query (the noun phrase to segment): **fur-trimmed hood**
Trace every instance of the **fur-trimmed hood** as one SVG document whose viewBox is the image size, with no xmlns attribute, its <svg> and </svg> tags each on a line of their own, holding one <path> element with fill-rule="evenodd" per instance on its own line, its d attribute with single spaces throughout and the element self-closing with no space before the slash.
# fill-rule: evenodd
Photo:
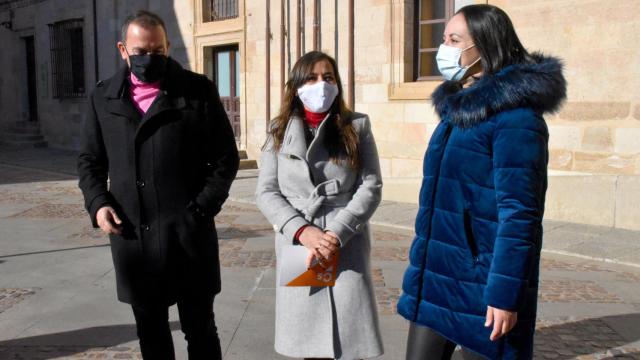
<svg viewBox="0 0 640 360">
<path fill-rule="evenodd" d="M 495 74 L 485 75 L 469 88 L 463 89 L 459 82 L 451 81 L 446 81 L 437 88 L 432 95 L 433 104 L 441 119 L 448 121 L 456 126 L 465 128 L 473 126 L 500 112 L 523 107 L 530 108 L 539 114 L 557 111 L 566 97 L 566 81 L 562 73 L 563 67 L 561 60 L 538 53 L 532 53 L 533 62 L 513 65 L 507 67 Z"/>
</svg>

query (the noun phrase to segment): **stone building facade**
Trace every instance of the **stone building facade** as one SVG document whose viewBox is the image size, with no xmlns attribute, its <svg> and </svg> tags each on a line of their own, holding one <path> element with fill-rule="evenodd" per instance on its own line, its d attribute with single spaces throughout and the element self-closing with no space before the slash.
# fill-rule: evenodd
<svg viewBox="0 0 640 360">
<path fill-rule="evenodd" d="M 637 67 L 640 53 L 637 47 L 629 44 L 638 40 L 640 2 L 632 0 L 606 2 L 591 0 L 488 0 L 441 1 L 431 0 L 354 0 L 353 48 L 354 58 L 353 80 L 349 71 L 349 1 L 270 1 L 267 23 L 267 1 L 241 1 L 241 13 L 244 17 L 231 32 L 222 22 L 207 24 L 208 28 L 196 33 L 196 68 L 202 69 L 202 57 L 197 54 L 204 38 L 221 43 L 227 41 L 238 42 L 240 53 L 242 144 L 252 157 L 258 157 L 260 146 L 265 139 L 266 119 L 278 112 L 282 82 L 301 47 L 301 54 L 314 48 L 314 28 L 318 28 L 316 47 L 336 57 L 344 83 L 354 82 L 355 111 L 369 113 L 378 145 L 385 183 L 384 199 L 411 202 L 416 202 L 420 181 L 423 155 L 430 135 L 438 121 L 429 101 L 430 94 L 441 80 L 430 77 L 434 69 L 415 54 L 418 47 L 437 47 L 442 27 L 418 30 L 417 13 L 426 21 L 447 6 L 454 10 L 471 3 L 490 3 L 501 7 L 510 15 L 526 48 L 558 56 L 564 59 L 569 87 L 568 101 L 561 112 L 547 118 L 550 131 L 550 183 L 546 218 L 551 219 L 635 229 L 640 228 L 640 214 L 633 205 L 640 199 L 640 74 Z M 297 39 L 297 14 L 301 14 L 302 40 Z M 417 45 L 417 36 L 431 40 L 432 44 Z M 427 70 L 425 74 L 416 74 L 416 61 Z M 267 102 L 267 80 L 270 94 Z M 270 33 L 267 49 L 267 28 Z M 267 68 L 267 51 L 270 63 Z"/>
<path fill-rule="evenodd" d="M 68 94 L 68 97 L 54 98 L 52 70 L 50 66 L 52 48 L 50 44 L 50 24 L 81 19 L 91 19 L 91 9 L 85 5 L 86 1 L 79 0 L 65 1 L 52 1 L 33 0 L 29 1 L 1 1 L 0 6 L 0 19 L 4 26 L 0 28 L 0 42 L 5 49 L 0 59 L 0 106 L 2 110 L 1 125 L 5 128 L 17 121 L 27 121 L 32 119 L 40 125 L 40 130 L 47 134 L 46 138 L 50 143 L 69 148 L 77 147 L 78 132 L 83 120 L 86 99 L 83 95 L 90 84 L 95 83 L 94 73 L 88 66 L 82 74 L 76 74 L 75 94 Z M 78 24 L 79 33 L 75 40 L 76 49 L 91 49 L 88 35 L 92 34 L 90 21 Z M 83 51 L 82 58 L 86 66 L 94 62 L 94 53 L 90 51 Z M 34 55 L 30 66 L 28 60 L 28 51 Z M 78 79 L 83 85 L 77 84 Z"/>
<path fill-rule="evenodd" d="M 166 19 L 172 45 L 172 55 L 185 64 L 189 62 L 189 52 L 193 49 L 191 36 L 182 36 L 191 33 L 191 21 L 181 21 L 185 18 L 191 19 L 193 10 L 184 6 L 177 6 L 173 1 L 151 0 L 0 0 L 0 42 L 4 50 L 0 58 L 0 129 L 10 131 L 18 122 L 33 123 L 51 147 L 77 149 L 79 145 L 79 136 L 86 113 L 88 96 L 98 80 L 110 76 L 123 63 L 115 45 L 120 38 L 120 26 L 127 15 L 138 9 L 149 9 L 158 13 Z"/>
<path fill-rule="evenodd" d="M 525 47 L 561 57 L 565 61 L 569 90 L 568 102 L 560 112 L 547 118 L 550 131 L 550 184 L 546 218 L 640 230 L 640 214 L 635 205 L 640 199 L 640 50 L 636 45 L 640 39 L 640 1 L 548 0 L 205 0 L 146 1 L 100 0 L 97 9 L 97 35 L 99 76 L 107 76 L 121 63 L 115 48 L 119 26 L 126 13 L 140 7 L 156 11 L 166 18 L 172 43 L 172 55 L 189 68 L 208 75 L 217 82 L 234 122 L 238 144 L 253 158 L 258 158 L 265 135 L 267 120 L 276 114 L 280 105 L 282 85 L 298 55 L 316 48 L 336 57 L 345 88 L 355 110 L 369 114 L 379 149 L 384 180 L 384 199 L 415 203 L 421 178 L 422 160 L 430 135 L 439 121 L 431 107 L 430 94 L 440 82 L 433 66 L 433 54 L 439 43 L 444 22 L 459 7 L 474 3 L 487 3 L 499 6 L 509 14 Z M 84 17 L 86 26 L 85 49 L 93 49 L 91 1 L 34 0 L 0 1 L 0 23 L 8 16 L 7 7 L 13 8 L 13 31 L 0 27 L 0 42 L 18 50 L 27 34 L 36 34 L 38 97 L 42 130 L 50 146 L 75 148 L 86 99 L 52 99 L 47 24 L 70 17 Z M 0 125 L 25 118 L 25 93 L 20 85 L 24 61 L 13 55 L 0 57 Z M 87 89 L 95 82 L 92 50 L 85 53 Z M 350 23 L 350 6 L 354 15 Z"/>
</svg>

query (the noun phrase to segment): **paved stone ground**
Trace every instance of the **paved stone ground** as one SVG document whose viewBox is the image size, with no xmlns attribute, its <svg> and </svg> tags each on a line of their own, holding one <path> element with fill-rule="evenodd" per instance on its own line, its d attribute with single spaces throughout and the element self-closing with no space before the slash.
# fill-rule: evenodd
<svg viewBox="0 0 640 360">
<path fill-rule="evenodd" d="M 31 295 L 35 293 L 34 289 L 8 288 L 0 288 L 0 313 L 4 312 L 5 310 L 10 308 Z"/>
<path fill-rule="evenodd" d="M 588 259 L 628 265 L 640 268 L 640 232 L 599 226 L 594 226 L 546 220 L 544 224 L 544 244 L 543 251 L 550 254 L 568 255 Z M 370 223 L 393 229 L 399 229 L 413 231 L 417 208 L 416 204 L 382 201 Z M 253 204 L 258 171 L 254 170 L 244 171 L 240 178 L 235 181 L 230 196 L 233 201 Z"/>
<path fill-rule="evenodd" d="M 45 167 L 41 170 L 1 162 L 8 157 L 0 158 L 0 319 L 0 359 L 140 359 L 133 320 L 128 307 L 117 302 L 110 253 L 106 238 L 90 227 L 73 176 Z M 588 259 L 546 251 L 542 261 L 538 328 L 535 347 L 535 359 L 640 359 L 640 268 Z M 284 359 L 273 351 L 273 329 L 275 284 L 273 235 L 271 227 L 251 203 L 254 172 L 243 172 L 234 186 L 234 201 L 227 202 L 217 219 L 224 290 L 216 300 L 217 323 L 226 359 Z M 407 325 L 395 312 L 412 235 L 409 227 L 398 221 L 389 226 L 373 225 L 372 270 L 386 353 L 381 359 L 403 360 Z M 567 224 L 551 224 L 580 244 L 581 238 L 603 238 L 612 234 L 601 229 L 595 231 Z M 386 204 L 377 218 L 377 224 L 389 223 L 392 214 L 411 217 L 411 206 Z M 179 329 L 176 311 L 172 308 L 171 321 L 178 359 L 186 359 L 186 346 Z M 640 241 L 636 234 L 629 232 L 625 236 Z M 613 237 L 609 243 L 621 242 Z"/>
</svg>

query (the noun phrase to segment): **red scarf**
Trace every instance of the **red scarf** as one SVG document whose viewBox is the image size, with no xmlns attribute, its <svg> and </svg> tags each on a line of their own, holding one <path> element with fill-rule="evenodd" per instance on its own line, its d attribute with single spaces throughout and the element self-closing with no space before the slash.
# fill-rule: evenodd
<svg viewBox="0 0 640 360">
<path fill-rule="evenodd" d="M 328 112 L 320 113 L 316 113 L 309 111 L 306 109 L 304 109 L 305 113 L 305 121 L 309 127 L 313 128 L 317 128 L 324 119 L 325 119 Z"/>
</svg>

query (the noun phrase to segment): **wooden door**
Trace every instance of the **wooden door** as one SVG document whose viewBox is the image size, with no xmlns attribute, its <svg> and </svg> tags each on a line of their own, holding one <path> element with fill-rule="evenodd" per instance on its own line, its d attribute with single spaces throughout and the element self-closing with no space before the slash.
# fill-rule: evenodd
<svg viewBox="0 0 640 360">
<path fill-rule="evenodd" d="M 28 105 L 29 107 L 29 121 L 34 122 L 38 121 L 37 87 L 36 78 L 35 49 L 34 40 L 34 36 L 29 36 L 24 38 L 26 54 L 27 76 Z"/>
<path fill-rule="evenodd" d="M 236 140 L 239 143 L 241 136 L 240 113 L 240 95 L 239 66 L 239 53 L 237 44 L 232 46 L 212 47 L 206 48 L 205 55 L 206 73 L 216 84 L 221 99 L 234 132 Z"/>
</svg>

